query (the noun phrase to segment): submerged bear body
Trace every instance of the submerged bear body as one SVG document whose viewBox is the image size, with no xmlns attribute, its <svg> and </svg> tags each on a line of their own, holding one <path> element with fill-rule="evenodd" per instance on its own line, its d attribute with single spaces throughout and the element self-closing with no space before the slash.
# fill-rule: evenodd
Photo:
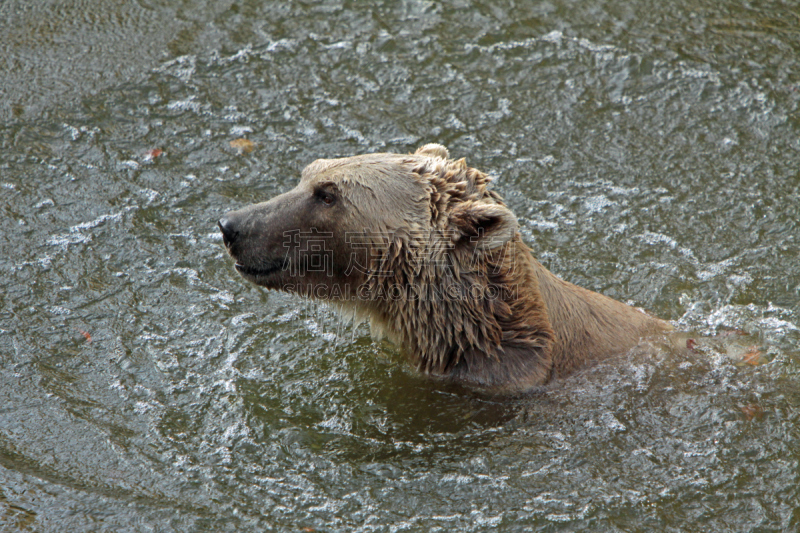
<svg viewBox="0 0 800 533">
<path fill-rule="evenodd" d="M 337 303 L 358 317 L 368 318 L 373 329 L 403 347 L 412 365 L 425 374 L 495 392 L 519 392 L 545 383 L 591 362 L 628 351 L 646 337 L 670 331 L 671 325 L 625 304 L 561 280 L 544 268 L 521 239 L 516 218 L 497 193 L 488 188 L 489 177 L 460 160 L 452 160 L 444 146 L 427 144 L 411 155 L 376 154 L 317 161 L 306 167 L 296 188 L 271 200 L 226 214 L 219 223 L 224 243 L 244 279 L 265 287 Z"/>
</svg>

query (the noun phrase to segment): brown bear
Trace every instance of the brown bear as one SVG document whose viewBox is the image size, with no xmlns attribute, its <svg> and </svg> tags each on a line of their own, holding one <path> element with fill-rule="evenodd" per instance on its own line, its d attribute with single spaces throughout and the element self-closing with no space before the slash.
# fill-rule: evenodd
<svg viewBox="0 0 800 533">
<path fill-rule="evenodd" d="M 424 374 L 494 392 L 521 392 L 567 374 L 586 363 L 626 352 L 646 337 L 669 331 L 672 326 L 635 308 L 561 280 L 541 265 L 521 239 L 517 220 L 496 192 L 487 187 L 490 178 L 461 160 L 452 160 L 446 147 L 429 143 L 410 155 L 382 153 L 316 161 L 305 168 L 297 187 L 268 201 L 228 213 L 219 222 L 225 246 L 235 261 L 235 269 L 246 279 L 261 286 L 337 303 L 356 318 L 368 318 L 374 335 L 384 335 L 404 349 L 413 365 Z"/>
</svg>

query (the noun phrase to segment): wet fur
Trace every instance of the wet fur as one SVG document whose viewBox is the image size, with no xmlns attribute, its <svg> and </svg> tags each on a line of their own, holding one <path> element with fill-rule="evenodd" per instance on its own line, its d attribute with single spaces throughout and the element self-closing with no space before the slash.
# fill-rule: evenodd
<svg viewBox="0 0 800 533">
<path fill-rule="evenodd" d="M 245 277 L 258 284 L 314 297 L 315 290 L 341 284 L 359 288 L 357 299 L 328 294 L 324 299 L 338 301 L 357 315 L 368 316 L 375 333 L 385 335 L 404 348 L 412 365 L 425 374 L 495 392 L 517 392 L 541 385 L 591 362 L 627 351 L 646 337 L 672 329 L 667 323 L 607 297 L 560 280 L 536 261 L 519 234 L 517 221 L 497 193 L 488 188 L 489 177 L 460 160 L 452 160 L 444 146 L 427 144 L 411 155 L 378 154 L 331 160 L 318 160 L 307 167 L 297 188 L 275 199 L 226 215 L 226 225 L 237 227 L 236 239 L 226 238 L 228 249 Z M 309 231 L 311 227 L 329 233 L 334 269 L 325 276 L 307 271 L 298 276 L 284 258 L 281 271 L 275 272 L 276 258 L 293 256 L 277 245 L 286 231 Z M 355 272 L 344 267 L 355 251 L 343 234 L 353 235 L 361 231 L 364 237 L 360 245 L 369 247 L 367 268 Z M 320 187 L 337 198 L 335 214 L 307 201 L 308 194 L 319 194 Z"/>
</svg>

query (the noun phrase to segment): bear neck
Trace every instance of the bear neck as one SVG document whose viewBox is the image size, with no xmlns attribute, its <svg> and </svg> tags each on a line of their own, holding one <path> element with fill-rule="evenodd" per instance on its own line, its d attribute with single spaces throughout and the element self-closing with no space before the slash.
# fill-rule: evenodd
<svg viewBox="0 0 800 533">
<path fill-rule="evenodd" d="M 398 257 L 389 268 L 383 264 L 383 271 L 391 271 L 392 275 L 372 278 L 368 283 L 372 295 L 369 312 L 374 333 L 385 335 L 403 347 L 413 365 L 423 373 L 499 392 L 524 389 L 543 384 L 550 379 L 553 367 L 552 350 L 555 337 L 539 287 L 532 256 L 517 233 L 514 239 L 498 249 L 480 253 L 476 262 L 462 256 L 474 252 L 459 250 L 441 256 L 447 258 L 435 264 L 420 264 L 409 247 L 398 244 L 383 257 Z M 436 255 L 428 251 L 428 257 Z"/>
</svg>

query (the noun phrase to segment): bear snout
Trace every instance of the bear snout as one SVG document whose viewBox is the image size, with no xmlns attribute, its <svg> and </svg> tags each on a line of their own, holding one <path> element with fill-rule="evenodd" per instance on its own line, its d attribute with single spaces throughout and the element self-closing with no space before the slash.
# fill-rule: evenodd
<svg viewBox="0 0 800 533">
<path fill-rule="evenodd" d="M 286 272 L 291 273 L 287 251 L 292 249 L 291 244 L 286 242 L 287 231 L 292 235 L 292 231 L 300 233 L 292 223 L 294 219 L 286 216 L 283 205 L 274 200 L 248 206 L 239 210 L 227 212 L 217 222 L 225 248 L 234 261 L 234 269 L 245 278 L 256 284 L 272 288 L 279 287 Z"/>
<path fill-rule="evenodd" d="M 229 215 L 225 215 L 218 221 L 218 225 L 222 234 L 223 242 L 227 248 L 230 248 L 235 242 L 239 234 L 238 225 L 235 219 Z"/>
</svg>

